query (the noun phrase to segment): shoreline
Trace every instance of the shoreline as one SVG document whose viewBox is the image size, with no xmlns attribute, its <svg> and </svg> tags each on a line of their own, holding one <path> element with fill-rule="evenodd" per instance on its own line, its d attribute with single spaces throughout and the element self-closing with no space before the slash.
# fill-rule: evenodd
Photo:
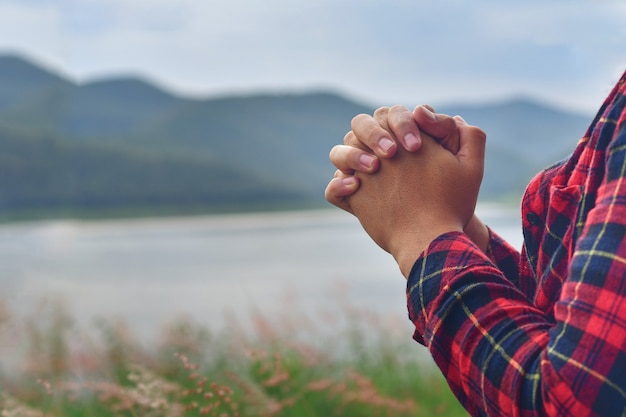
<svg viewBox="0 0 626 417">
<path fill-rule="evenodd" d="M 19 211 L 8 213 L 0 211 L 0 226 L 23 223 L 36 223 L 60 221 L 94 222 L 103 221 L 119 221 L 158 220 L 192 218 L 230 216 L 243 216 L 259 214 L 274 214 L 311 212 L 336 211 L 343 211 L 325 202 L 306 204 L 278 204 L 255 206 L 241 206 L 182 208 L 169 207 L 157 209 L 153 208 L 132 208 L 85 210 L 71 209 L 53 210 Z M 482 201 L 478 202 L 476 211 L 487 210 L 490 206 L 499 209 L 519 209 L 519 200 L 512 197 L 502 198 Z"/>
</svg>

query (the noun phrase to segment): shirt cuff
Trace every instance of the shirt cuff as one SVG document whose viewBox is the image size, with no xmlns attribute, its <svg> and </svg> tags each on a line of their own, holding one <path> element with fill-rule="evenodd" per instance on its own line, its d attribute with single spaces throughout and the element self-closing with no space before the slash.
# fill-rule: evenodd
<svg viewBox="0 0 626 417">
<path fill-rule="evenodd" d="M 517 286 L 519 286 L 519 272 L 520 252 L 516 249 L 489 227 L 487 227 L 489 232 L 489 244 L 487 248 L 486 255 L 498 268 L 505 276 Z"/>
<path fill-rule="evenodd" d="M 468 236 L 461 232 L 450 232 L 441 235 L 431 242 L 427 249 L 417 259 L 412 268 L 407 281 L 407 303 L 409 318 L 415 326 L 415 332 L 413 337 L 418 343 L 428 346 L 431 332 L 428 326 L 431 305 L 441 294 L 448 281 L 470 266 L 476 266 L 482 264 L 493 267 L 493 263 L 471 240 Z"/>
</svg>

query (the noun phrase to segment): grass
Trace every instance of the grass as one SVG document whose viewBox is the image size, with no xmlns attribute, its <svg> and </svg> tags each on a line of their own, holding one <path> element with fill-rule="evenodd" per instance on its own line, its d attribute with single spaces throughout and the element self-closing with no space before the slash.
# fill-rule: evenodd
<svg viewBox="0 0 626 417">
<path fill-rule="evenodd" d="M 250 321 L 242 324 L 233 318 L 225 329 L 213 332 L 187 319 L 180 319 L 163 327 L 159 341 L 149 347 L 142 347 L 123 322 L 99 321 L 88 331 L 78 329 L 59 303 L 47 303 L 27 317 L 16 317 L 0 302 L 0 345 L 3 367 L 0 374 L 0 417 L 106 417 L 110 416 L 147 417 L 206 416 L 220 417 L 341 416 L 468 416 L 450 393 L 445 382 L 430 362 L 424 360 L 415 343 L 394 333 L 394 324 L 362 310 L 348 309 L 339 316 L 311 318 L 303 314 L 290 314 L 270 319 L 257 312 L 252 312 Z M 336 329 L 329 323 L 340 323 Z"/>
</svg>

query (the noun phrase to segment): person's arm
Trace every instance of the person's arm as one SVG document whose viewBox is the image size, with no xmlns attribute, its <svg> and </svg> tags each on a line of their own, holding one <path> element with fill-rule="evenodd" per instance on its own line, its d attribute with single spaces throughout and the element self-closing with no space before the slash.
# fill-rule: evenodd
<svg viewBox="0 0 626 417">
<path fill-rule="evenodd" d="M 428 347 L 455 394 L 472 415 L 527 416 L 619 416 L 626 414 L 626 113 L 626 97 L 620 96 L 614 112 L 604 115 L 602 127 L 594 131 L 597 140 L 611 142 L 605 157 L 605 173 L 595 199 L 595 207 L 589 211 L 569 265 L 569 270 L 554 310 L 554 321 L 538 310 L 526 298 L 464 234 L 448 233 L 437 238 L 417 260 L 407 282 L 408 305 L 411 319 L 415 325 L 415 339 Z M 601 151 L 595 157 L 603 158 Z"/>
<path fill-rule="evenodd" d="M 414 339 L 428 348 L 456 397 L 472 415 L 487 415 L 508 416 L 523 411 L 540 413 L 542 397 L 539 388 L 541 381 L 535 371 L 541 360 L 540 355 L 547 345 L 548 332 L 552 325 L 542 312 L 533 307 L 528 299 L 517 288 L 465 234 L 449 233 L 438 237 L 417 260 L 412 269 L 407 282 L 407 295 L 409 316 L 415 327 Z M 520 403 L 527 403 L 527 407 L 520 407 Z M 532 376 L 528 381 L 524 375 Z"/>
<path fill-rule="evenodd" d="M 474 243 L 479 247 L 504 275 L 509 280 L 519 287 L 520 271 L 520 263 L 521 253 L 492 229 L 487 227 L 489 236 L 486 250 L 483 250 L 481 246 L 473 239 Z M 530 298 L 530 294 L 526 295 Z"/>
</svg>

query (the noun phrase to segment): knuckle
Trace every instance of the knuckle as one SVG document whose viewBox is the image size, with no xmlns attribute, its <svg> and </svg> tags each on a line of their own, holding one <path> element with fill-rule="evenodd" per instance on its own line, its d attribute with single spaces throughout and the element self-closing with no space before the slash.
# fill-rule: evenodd
<svg viewBox="0 0 626 417">
<path fill-rule="evenodd" d="M 411 122 L 413 119 L 411 111 L 407 107 L 400 105 L 396 105 L 391 108 L 389 114 L 389 122 L 391 126 L 397 127 L 401 126 L 408 129 L 411 125 Z"/>
<path fill-rule="evenodd" d="M 352 118 L 351 123 L 352 128 L 354 128 L 354 126 L 359 124 L 363 122 L 366 119 L 370 117 L 369 115 L 362 113 L 360 114 L 358 114 Z"/>
<path fill-rule="evenodd" d="M 335 161 L 338 159 L 339 155 L 341 152 L 341 145 L 336 145 L 330 150 L 329 155 L 329 159 L 334 162 Z"/>
<path fill-rule="evenodd" d="M 353 131 L 349 131 L 344 137 L 344 141 L 343 139 L 344 144 L 350 146 L 355 146 L 358 142 L 358 138 L 357 140 L 356 136 Z"/>
<path fill-rule="evenodd" d="M 453 117 L 444 114 L 440 114 L 438 115 L 440 122 L 444 124 L 446 129 L 451 130 L 456 130 L 457 126 L 456 122 Z"/>
<path fill-rule="evenodd" d="M 368 144 L 375 140 L 381 135 L 382 127 L 377 123 L 375 124 L 369 124 L 363 131 L 363 133 L 362 138 L 365 144 Z M 358 141 L 358 136 L 357 138 L 355 134 L 355 137 Z"/>
<path fill-rule="evenodd" d="M 484 131 L 480 128 L 476 126 L 470 126 L 469 129 L 471 129 L 472 134 L 476 136 L 477 139 L 482 141 L 486 141 L 487 137 L 487 135 L 485 131 Z"/>
<path fill-rule="evenodd" d="M 378 117 L 385 116 L 389 111 L 390 110 L 389 107 L 380 107 L 376 109 L 373 114 L 375 118 Z"/>
<path fill-rule="evenodd" d="M 397 113 L 401 112 L 410 111 L 405 106 L 401 105 L 395 105 L 391 107 L 389 111 L 392 113 Z"/>
</svg>

